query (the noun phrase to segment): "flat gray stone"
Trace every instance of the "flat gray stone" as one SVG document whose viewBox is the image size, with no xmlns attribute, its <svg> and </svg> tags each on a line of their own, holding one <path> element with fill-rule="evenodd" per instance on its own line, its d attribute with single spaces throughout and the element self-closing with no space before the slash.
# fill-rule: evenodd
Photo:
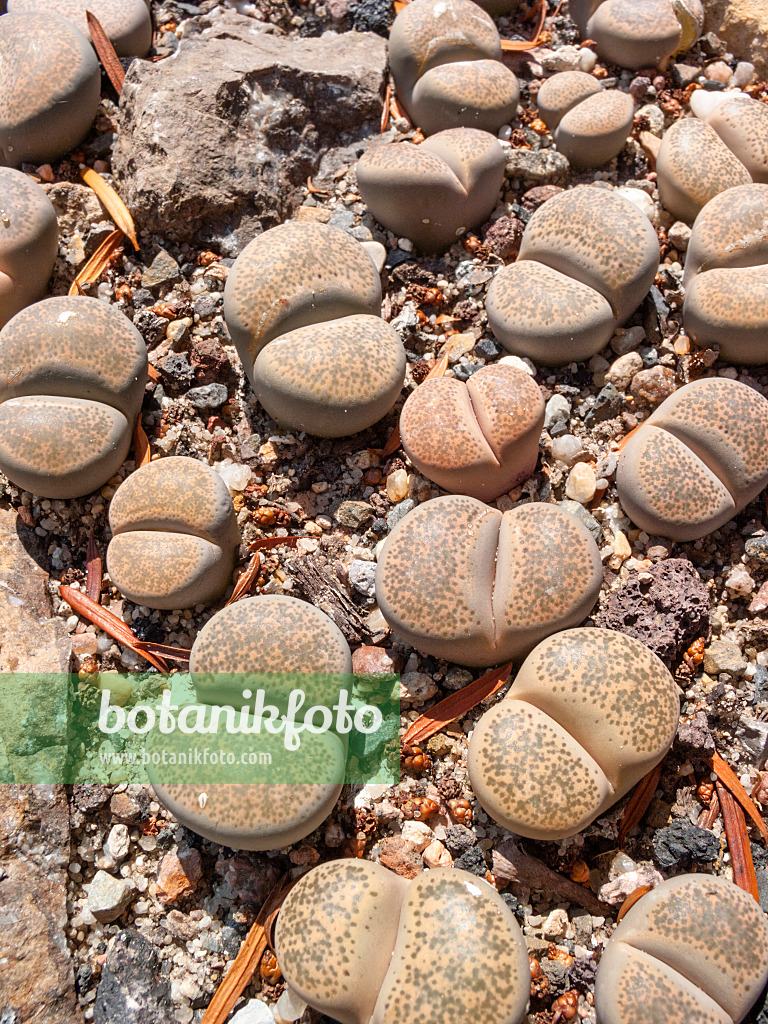
<svg viewBox="0 0 768 1024">
<path fill-rule="evenodd" d="M 88 891 L 88 908 L 97 920 L 102 923 L 110 923 L 120 917 L 130 904 L 134 892 L 132 884 L 124 878 L 117 878 L 103 870 L 99 870 L 94 876 Z"/>
</svg>

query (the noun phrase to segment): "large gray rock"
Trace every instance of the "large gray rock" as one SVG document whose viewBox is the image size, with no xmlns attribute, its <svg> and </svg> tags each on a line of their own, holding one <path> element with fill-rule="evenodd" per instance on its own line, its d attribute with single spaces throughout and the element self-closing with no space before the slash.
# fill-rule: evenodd
<svg viewBox="0 0 768 1024">
<path fill-rule="evenodd" d="M 188 20 L 177 56 L 154 64 L 135 60 L 127 74 L 121 99 L 119 138 L 112 161 L 120 193 L 141 229 L 182 240 L 199 233 L 226 255 L 235 255 L 255 234 L 287 218 L 300 200 L 299 190 L 329 148 L 346 146 L 378 131 L 386 69 L 386 43 L 380 36 L 364 32 L 303 39 L 276 36 L 270 27 L 229 10 Z"/>
</svg>

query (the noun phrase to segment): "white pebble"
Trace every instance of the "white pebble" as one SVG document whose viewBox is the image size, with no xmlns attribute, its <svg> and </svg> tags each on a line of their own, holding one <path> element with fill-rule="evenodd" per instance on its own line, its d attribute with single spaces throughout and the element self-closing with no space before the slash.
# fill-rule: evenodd
<svg viewBox="0 0 768 1024">
<path fill-rule="evenodd" d="M 596 485 L 596 476 L 593 467 L 587 463 L 577 463 L 570 472 L 566 483 L 566 496 L 582 504 L 588 504 L 595 495 Z"/>
</svg>

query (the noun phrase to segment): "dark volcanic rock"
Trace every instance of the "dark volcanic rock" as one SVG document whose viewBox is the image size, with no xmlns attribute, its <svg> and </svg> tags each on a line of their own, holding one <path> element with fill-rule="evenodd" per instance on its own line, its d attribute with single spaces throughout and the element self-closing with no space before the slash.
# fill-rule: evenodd
<svg viewBox="0 0 768 1024">
<path fill-rule="evenodd" d="M 112 164 L 124 199 L 141 229 L 161 234 L 165 238 L 206 240 L 225 255 L 234 255 L 257 233 L 285 219 L 299 202 L 298 190 L 317 169 L 322 155 L 332 147 L 346 146 L 378 131 L 386 62 L 386 42 L 378 35 L 354 32 L 322 38 L 297 39 L 275 35 L 273 28 L 226 9 L 216 18 L 204 16 L 188 20 L 177 56 L 155 64 L 135 60 L 127 74 L 120 104 L 120 130 Z"/>
<path fill-rule="evenodd" d="M 685 818 L 681 818 L 655 833 L 653 842 L 655 859 L 662 869 L 667 870 L 671 868 L 688 866 L 691 862 L 700 863 L 714 862 L 720 855 L 720 844 L 712 832 L 698 827 Z"/>
<path fill-rule="evenodd" d="M 94 1024 L 145 1024 L 150 1021 L 154 1024 L 170 1024 L 174 1020 L 168 980 L 162 977 L 160 964 L 157 952 L 145 938 L 133 929 L 124 929 L 110 942 L 94 1005 Z"/>
<path fill-rule="evenodd" d="M 604 608 L 596 617 L 596 625 L 625 633 L 638 639 L 652 650 L 670 667 L 675 665 L 693 640 L 709 633 L 709 592 L 691 563 L 684 559 L 667 559 L 648 570 L 649 580 L 634 577 L 621 589 L 610 596 Z"/>
</svg>

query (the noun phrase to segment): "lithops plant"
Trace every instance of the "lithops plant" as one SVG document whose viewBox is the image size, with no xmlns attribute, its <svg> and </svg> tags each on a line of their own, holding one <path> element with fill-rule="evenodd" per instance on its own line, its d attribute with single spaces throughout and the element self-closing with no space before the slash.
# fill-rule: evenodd
<svg viewBox="0 0 768 1024">
<path fill-rule="evenodd" d="M 725 378 L 709 378 L 689 383 L 665 400 L 625 445 L 616 475 L 620 503 L 636 525 L 647 532 L 679 541 L 696 540 L 721 527 L 758 495 L 768 482 L 768 400 L 747 385 Z"/>
<path fill-rule="evenodd" d="M 584 37 L 594 40 L 599 55 L 606 60 L 626 68 L 634 69 L 661 65 L 674 54 L 688 49 L 698 37 L 704 22 L 704 11 L 701 0 L 570 0 L 570 13 Z"/>
<path fill-rule="evenodd" d="M 529 477 L 536 467 L 539 440 L 544 421 L 544 402 L 539 388 L 527 373 L 506 365 L 493 364 L 481 368 L 465 382 L 446 377 L 428 380 L 411 393 L 403 408 L 400 419 L 400 434 L 404 450 L 419 472 L 446 490 L 489 501 L 510 490 Z"/>
<path fill-rule="evenodd" d="M 527 1009 L 530 986 L 528 958 L 522 934 L 508 906 L 486 881 L 461 869 L 434 869 L 409 882 L 380 865 L 361 860 L 345 859 L 319 865 L 304 876 L 286 898 L 276 925 L 275 950 L 284 977 L 291 990 L 310 1005 L 343 1024 L 394 1024 L 411 1019 L 423 1024 L 490 1019 L 497 1024 L 519 1024 Z"/>
<path fill-rule="evenodd" d="M 53 269 L 58 249 L 58 225 L 55 210 L 42 189 L 28 176 L 11 168 L 0 167 L 0 328 L 4 327 L 8 320 L 26 306 L 42 297 Z"/>
<path fill-rule="evenodd" d="M 501 47 L 499 35 L 491 17 L 471 0 L 412 0 L 396 17 L 391 30 L 389 44 L 390 64 L 399 100 L 413 122 L 427 135 L 457 127 L 473 127 L 495 133 L 501 125 L 509 122 L 515 115 L 519 99 L 519 87 L 514 75 L 501 61 Z"/>
<path fill-rule="evenodd" d="M 696 118 L 685 118 L 674 123 L 664 134 L 657 157 L 658 188 L 662 204 L 674 216 L 683 221 L 692 222 L 702 208 L 719 193 L 752 182 L 749 171 L 711 126 Z"/>
<path fill-rule="evenodd" d="M 510 352 L 550 366 L 589 358 L 608 343 L 616 326 L 623 324 L 648 293 L 659 265 L 659 243 L 649 219 L 632 202 L 608 190 L 581 185 L 547 200 L 533 215 L 524 232 L 517 262 L 501 269 L 491 283 L 485 303 L 489 324 L 500 343 Z"/>
<path fill-rule="evenodd" d="M 486 812 L 504 827 L 520 835 L 541 840 L 561 839 L 579 832 L 622 797 L 663 758 L 674 740 L 679 714 L 678 688 L 664 663 L 637 639 L 604 629 L 586 628 L 563 631 L 544 640 L 528 655 L 506 697 L 480 718 L 470 740 L 467 767 L 473 790 Z M 559 774 L 570 779 L 567 787 L 554 781 Z"/>
<path fill-rule="evenodd" d="M 308 603 L 283 595 L 264 595 L 240 601 L 221 610 L 209 620 L 197 636 L 191 652 L 190 669 L 199 702 L 239 708 L 250 701 L 242 695 L 245 682 L 253 695 L 260 686 L 265 692 L 267 701 L 283 710 L 286 693 L 296 686 L 312 692 L 311 677 L 344 676 L 352 671 L 351 653 L 341 631 L 323 612 Z M 284 847 L 308 835 L 328 816 L 340 795 L 346 752 L 343 743 L 334 733 L 302 734 L 298 781 L 282 784 L 217 782 L 214 773 L 208 786 L 169 782 L 167 773 L 149 773 L 158 796 L 182 823 L 201 835 L 237 849 L 264 850 Z M 274 739 L 262 729 L 259 735 L 259 750 L 272 754 L 273 764 L 293 768 L 286 760 L 282 735 Z M 239 738 L 228 736 L 233 752 L 238 753 Z M 253 736 L 244 736 L 248 747 L 253 748 Z M 311 768 L 314 758 L 319 759 L 316 771 Z M 325 779 L 314 784 L 305 779 Z"/>
<path fill-rule="evenodd" d="M 447 247 L 466 231 L 485 221 L 494 208 L 504 178 L 505 156 L 497 139 L 489 133 L 470 128 L 456 128 L 437 133 L 417 146 L 409 142 L 385 144 L 368 148 L 357 164 L 357 177 L 361 194 L 370 211 L 379 222 L 399 236 L 410 238 L 421 251 L 436 252 Z"/>
<path fill-rule="evenodd" d="M 722 877 L 705 874 L 686 874 L 662 882 L 632 906 L 612 935 L 603 952 L 596 976 L 595 1001 L 600 1024 L 634 1024 L 641 1019 L 646 1024 L 737 1024 L 745 1017 L 768 980 L 768 926 L 761 908 L 749 894 Z"/>
<path fill-rule="evenodd" d="M 768 360 L 768 184 L 754 184 L 736 187 L 718 195 L 702 209 L 695 221 L 687 253 L 684 278 L 685 296 L 683 311 L 686 333 L 700 346 L 718 345 L 722 358 L 748 364 L 762 364 Z"/>
<path fill-rule="evenodd" d="M 100 74 L 98 61 L 89 40 L 69 20 L 47 13 L 5 14 L 0 19 L 0 165 L 16 167 L 25 162 L 38 164 L 59 158 L 81 142 L 92 124 L 100 99 Z"/>
<path fill-rule="evenodd" d="M 276 422 L 285 427 L 324 437 L 349 436 L 372 425 L 390 410 L 399 395 L 405 375 L 405 351 L 396 331 L 380 318 L 381 286 L 378 271 L 367 251 L 349 234 L 328 225 L 291 221 L 264 232 L 247 245 L 234 264 L 227 281 L 224 297 L 225 320 L 259 401 Z"/>
<path fill-rule="evenodd" d="M 144 56 L 152 45 L 152 28 L 150 12 L 146 0 L 46 0 L 46 9 L 69 20 L 88 38 L 89 31 L 85 10 L 89 10 L 96 16 L 119 56 Z M 8 0 L 8 12 L 14 14 L 34 14 L 40 10 L 40 0 Z"/>
<path fill-rule="evenodd" d="M 146 346 L 140 333 L 117 308 L 88 297 L 51 297 L 24 308 L 0 330 L 0 468 L 14 484 L 45 498 L 67 498 L 85 495 L 102 486 L 116 472 L 128 454 L 134 423 L 142 402 L 148 366 Z"/>
<path fill-rule="evenodd" d="M 464 665 L 487 666 L 524 656 L 544 637 L 582 622 L 596 601 L 602 580 L 602 567 L 598 548 L 584 524 L 559 506 L 542 503 L 529 503 L 503 513 L 474 498 L 454 495 L 432 499 L 404 517 L 387 538 L 379 557 L 376 576 L 376 596 L 381 610 L 394 633 L 421 652 Z"/>
<path fill-rule="evenodd" d="M 107 567 L 113 583 L 124 596 L 138 604 L 161 609 L 181 609 L 211 601 L 222 593 L 231 578 L 236 546 L 241 542 L 234 509 L 228 489 L 220 476 L 207 466 L 191 458 L 175 456 L 150 462 L 129 476 L 116 493 L 110 505 L 109 519 L 112 536 L 107 552 Z"/>
<path fill-rule="evenodd" d="M 575 169 L 598 167 L 608 162 L 618 155 L 626 142 L 633 124 L 634 104 L 631 96 L 615 89 L 603 90 L 593 76 L 577 71 L 557 73 L 544 82 L 537 95 L 537 105 L 540 116 L 552 133 L 557 148 Z"/>
<path fill-rule="evenodd" d="M 692 100 L 691 109 L 710 126 L 746 168 L 754 182 L 768 183 L 768 108 L 765 104 L 742 93 L 732 94 L 715 94 L 717 103 Z"/>
</svg>

